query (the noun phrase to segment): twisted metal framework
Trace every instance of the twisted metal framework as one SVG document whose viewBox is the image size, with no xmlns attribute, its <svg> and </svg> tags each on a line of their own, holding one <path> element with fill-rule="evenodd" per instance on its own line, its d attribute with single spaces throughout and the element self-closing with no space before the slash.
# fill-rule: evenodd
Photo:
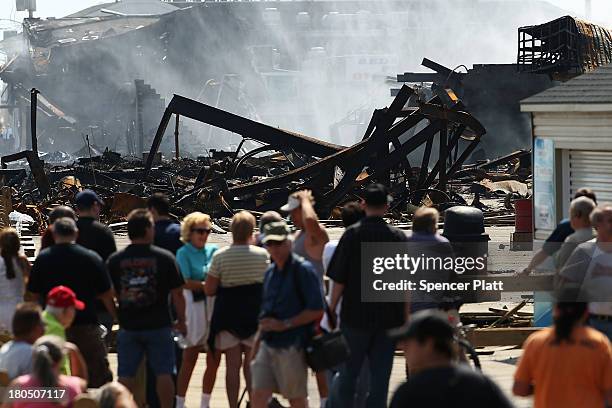
<svg viewBox="0 0 612 408">
<path fill-rule="evenodd" d="M 227 179 L 232 178 L 236 168 L 244 161 L 237 157 L 235 165 L 230 167 L 231 174 L 219 174 L 200 183 L 176 198 L 179 203 L 198 202 L 204 204 L 216 199 L 225 205 L 218 207 L 222 213 L 229 206 L 258 211 L 280 208 L 290 190 L 298 188 L 310 188 L 317 197 L 317 210 L 324 216 L 348 197 L 359 196 L 364 185 L 375 181 L 390 185 L 397 203 L 420 200 L 419 191 L 425 191 L 433 186 L 442 190 L 473 151 L 486 131 L 479 121 L 469 114 L 461 102 L 446 95 L 438 95 L 416 108 L 405 108 L 414 91 L 404 84 L 388 108 L 376 110 L 362 140 L 351 147 L 344 147 L 258 123 L 181 96 L 175 95 L 165 112 L 151 147 L 144 173 L 145 180 L 152 168 L 152 158 L 158 149 L 167 126 L 173 114 L 184 116 L 231 131 L 267 144 L 256 151 L 274 150 L 282 152 L 288 149 L 299 154 L 320 158 L 276 176 L 257 181 L 246 181 L 228 186 Z M 407 156 L 422 145 L 424 150 L 420 167 L 413 168 Z M 439 149 L 437 162 L 430 166 L 430 160 L 434 143 Z M 411 135 L 406 140 L 403 135 Z"/>
<path fill-rule="evenodd" d="M 518 49 L 517 62 L 519 70 L 524 72 L 545 73 L 552 75 L 576 75 L 589 72 L 600 66 L 612 63 L 612 32 L 607 29 L 591 23 L 568 16 L 566 16 L 540 25 L 521 27 L 518 31 Z"/>
</svg>

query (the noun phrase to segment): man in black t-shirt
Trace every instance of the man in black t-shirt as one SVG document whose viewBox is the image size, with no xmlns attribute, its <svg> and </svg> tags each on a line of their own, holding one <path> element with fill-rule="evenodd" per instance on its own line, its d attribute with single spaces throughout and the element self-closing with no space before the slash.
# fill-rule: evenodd
<svg viewBox="0 0 612 408">
<path fill-rule="evenodd" d="M 75 202 L 78 216 L 77 225 L 78 231 L 77 244 L 78 244 L 97 253 L 101 258 L 105 263 L 109 256 L 117 250 L 113 234 L 109 227 L 99 222 L 100 211 L 104 203 L 93 190 L 86 189 L 76 195 Z M 112 329 L 113 320 L 100 302 L 96 302 L 95 306 L 98 316 L 98 320 L 106 327 L 108 334 Z M 110 336 L 105 338 L 109 340 Z"/>
<path fill-rule="evenodd" d="M 512 407 L 511 403 L 494 382 L 478 371 L 473 371 L 468 365 L 457 365 L 452 362 L 454 352 L 453 327 L 449 324 L 447 314 L 437 310 L 423 310 L 412 315 L 408 324 L 390 332 L 390 337 L 402 346 L 410 371 L 410 379 L 396 390 L 391 403 L 390 408 L 450 408 L 501 408 Z"/>
<path fill-rule="evenodd" d="M 128 218 L 128 235 L 132 243 L 123 250 L 112 255 L 108 261 L 108 267 L 115 289 L 119 307 L 118 314 L 120 329 L 117 339 L 118 367 L 118 377 L 132 392 L 134 388 L 134 379 L 144 355 L 157 379 L 157 393 L 161 408 L 171 408 L 174 400 L 174 385 L 172 380 L 175 364 L 174 347 L 169 299 L 171 294 L 178 318 L 174 328 L 180 332 L 186 334 L 185 319 L 185 302 L 182 291 L 184 281 L 178 270 L 174 257 L 169 251 L 152 245 L 155 233 L 152 215 L 148 210 L 140 209 L 131 212 Z"/>
<path fill-rule="evenodd" d="M 368 390 L 367 406 L 373 408 L 386 407 L 390 377 L 392 368 L 395 346 L 385 333 L 390 329 L 404 324 L 404 303 L 380 302 L 362 302 L 361 293 L 362 284 L 361 265 L 362 243 L 405 242 L 407 238 L 405 233 L 397 228 L 387 225 L 383 217 L 388 210 L 390 197 L 385 186 L 378 184 L 368 186 L 364 197 L 366 217 L 346 229 L 340 240 L 328 267 L 327 274 L 334 281 L 329 311 L 333 314 L 341 298 L 342 300 L 340 328 L 347 341 L 351 353 L 349 359 L 341 367 L 339 373 L 333 382 L 328 403 L 331 408 L 342 408 L 351 406 L 356 389 L 356 383 L 366 357 L 370 368 L 371 378 Z"/>
<path fill-rule="evenodd" d="M 154 245 L 167 250 L 176 255 L 177 250 L 184 244 L 180 239 L 180 224 L 170 217 L 170 206 L 169 201 L 166 195 L 162 193 L 154 193 L 147 201 L 147 206 L 153 217 L 155 224 L 155 232 Z M 147 363 L 147 372 L 146 387 L 147 393 L 146 397 L 149 408 L 159 408 L 159 403 L 155 389 L 155 378 L 152 372 L 152 368 Z M 182 361 L 182 349 L 177 346 L 175 350 L 177 372 L 179 372 Z M 176 386 L 176 374 L 173 378 Z M 176 316 L 173 310 L 173 316 Z"/>
<path fill-rule="evenodd" d="M 52 288 L 62 285 L 71 288 L 75 293 L 86 305 L 85 309 L 77 312 L 73 325 L 66 332 L 67 340 L 77 345 L 84 357 L 88 368 L 89 380 L 89 387 L 99 387 L 112 380 L 112 376 L 107 359 L 107 351 L 102 340 L 95 305 L 97 299 L 101 300 L 111 316 L 115 315 L 111 283 L 103 262 L 98 254 L 75 243 L 78 231 L 74 220 L 67 218 L 60 218 L 54 222 L 52 229 L 55 244 L 41 251 L 35 261 L 28 281 L 26 298 L 42 302 L 46 299 L 47 294 Z"/>
</svg>

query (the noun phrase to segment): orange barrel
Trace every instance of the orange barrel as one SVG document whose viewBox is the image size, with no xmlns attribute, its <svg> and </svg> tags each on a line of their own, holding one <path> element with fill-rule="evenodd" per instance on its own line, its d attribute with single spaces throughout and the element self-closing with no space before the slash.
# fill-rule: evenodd
<svg viewBox="0 0 612 408">
<path fill-rule="evenodd" d="M 515 232 L 526 233 L 533 233 L 533 224 L 532 199 L 519 199 L 514 201 L 515 211 Z"/>
</svg>

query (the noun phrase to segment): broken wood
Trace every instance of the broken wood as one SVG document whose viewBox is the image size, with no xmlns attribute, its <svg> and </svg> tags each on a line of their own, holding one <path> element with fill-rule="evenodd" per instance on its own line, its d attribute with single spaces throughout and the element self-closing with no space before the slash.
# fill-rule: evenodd
<svg viewBox="0 0 612 408">
<path fill-rule="evenodd" d="M 527 338 L 530 335 L 540 330 L 540 328 L 530 327 L 520 327 L 518 328 L 478 328 L 468 332 L 466 336 L 469 342 L 475 347 L 500 346 L 521 346 Z"/>
<path fill-rule="evenodd" d="M 487 327 L 492 328 L 503 322 L 504 322 L 516 312 L 518 311 L 527 304 L 527 300 L 523 300 L 522 302 L 517 305 L 513 308 L 507 311 L 504 315 L 499 318 L 494 322 Z"/>
</svg>

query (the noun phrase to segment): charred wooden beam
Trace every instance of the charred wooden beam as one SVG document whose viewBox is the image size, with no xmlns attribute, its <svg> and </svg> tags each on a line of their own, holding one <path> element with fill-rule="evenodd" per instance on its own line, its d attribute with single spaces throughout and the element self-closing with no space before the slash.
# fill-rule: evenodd
<svg viewBox="0 0 612 408">
<path fill-rule="evenodd" d="M 422 61 L 421 65 L 430 69 L 434 71 L 440 75 L 443 79 L 443 81 L 439 81 L 441 85 L 450 86 L 453 88 L 458 88 L 466 74 L 456 72 L 444 66 L 426 58 L 425 57 Z"/>
<path fill-rule="evenodd" d="M 32 88 L 30 92 L 31 99 L 30 114 L 31 145 L 32 150 L 36 155 L 38 154 L 37 133 L 37 112 L 38 94 L 40 93 L 36 88 Z"/>
<path fill-rule="evenodd" d="M 427 140 L 421 164 L 420 171 L 417 183 L 417 189 L 423 189 L 424 187 L 428 172 L 428 168 L 431 154 L 434 137 L 436 135 L 432 134 Z"/>
<path fill-rule="evenodd" d="M 175 144 L 175 158 L 178 160 L 180 157 L 180 150 L 179 135 L 180 115 L 176 113 L 175 122 L 175 128 L 174 132 Z"/>
<path fill-rule="evenodd" d="M 332 155 L 297 169 L 288 172 L 282 175 L 270 178 L 265 180 L 243 184 L 229 188 L 229 193 L 235 196 L 255 193 L 270 188 L 286 185 L 292 181 L 302 178 L 309 177 L 322 171 L 328 168 L 332 168 L 341 162 L 343 166 L 347 166 L 353 163 L 352 157 L 362 150 L 368 141 L 362 141 L 351 147 Z"/>
<path fill-rule="evenodd" d="M 340 182 L 333 190 L 324 196 L 324 206 L 329 211 L 332 206 L 336 205 L 341 198 L 346 195 L 353 185 L 357 176 L 362 170 L 366 163 L 366 161 L 371 154 L 376 153 L 377 162 L 375 168 L 377 178 L 384 180 L 387 176 L 387 171 L 391 167 L 387 165 L 389 137 L 387 133 L 392 126 L 410 97 L 415 92 L 409 87 L 404 85 L 388 109 L 381 116 L 371 137 L 365 141 L 366 144 L 349 168 L 345 170 L 345 173 Z M 380 156 L 385 150 L 385 160 L 381 162 Z"/>
<path fill-rule="evenodd" d="M 150 153 L 145 166 L 145 178 L 149 174 L 152 164 L 151 158 L 158 150 L 162 138 L 172 114 L 178 114 L 237 134 L 263 142 L 277 148 L 291 148 L 298 152 L 317 157 L 325 157 L 337 153 L 346 147 L 334 144 L 263 124 L 196 101 L 179 95 L 174 95 L 163 116 L 152 144 Z"/>
<path fill-rule="evenodd" d="M 443 122 L 442 128 L 439 134 L 439 151 L 437 167 L 438 167 L 438 173 L 439 175 L 437 188 L 441 190 L 446 190 L 446 180 L 447 182 L 446 173 L 447 146 L 448 138 L 448 122 Z"/>
<path fill-rule="evenodd" d="M 402 83 L 410 83 L 431 82 L 439 82 L 445 79 L 442 74 L 434 73 L 406 73 L 402 74 L 397 74 L 397 82 Z"/>
<path fill-rule="evenodd" d="M 0 159 L 0 163 L 3 169 L 7 169 L 7 163 L 18 161 L 23 159 L 27 159 L 30 168 L 37 187 L 42 197 L 46 197 L 51 189 L 49 179 L 44 170 L 44 162 L 38 158 L 38 153 L 31 150 L 24 151 L 9 155 L 4 156 Z"/>
<path fill-rule="evenodd" d="M 528 150 L 519 150 L 485 163 L 476 166 L 476 168 L 483 169 L 488 169 L 496 167 L 500 165 L 506 164 L 514 159 L 518 159 L 524 156 L 528 156 L 532 153 Z"/>
</svg>

